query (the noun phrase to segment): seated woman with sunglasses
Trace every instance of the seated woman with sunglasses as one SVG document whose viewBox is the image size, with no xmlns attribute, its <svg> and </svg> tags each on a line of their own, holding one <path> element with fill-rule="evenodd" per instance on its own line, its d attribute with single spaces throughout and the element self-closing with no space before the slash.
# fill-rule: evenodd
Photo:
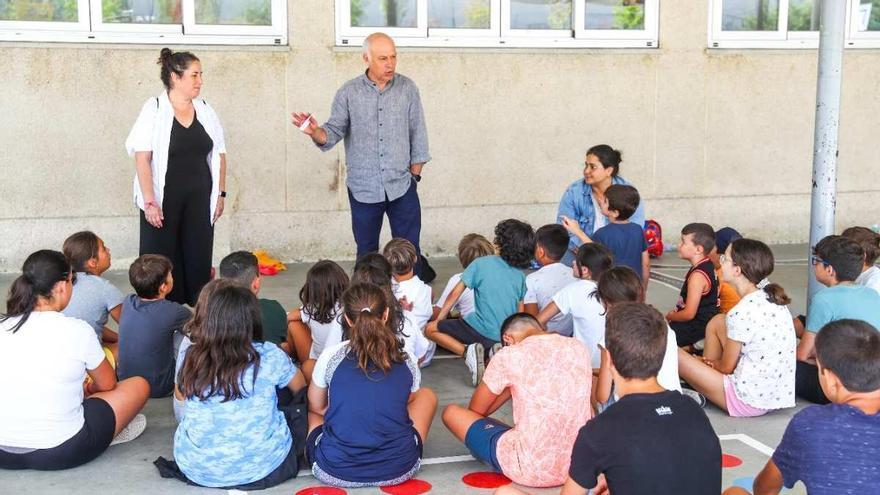
<svg viewBox="0 0 880 495">
<path fill-rule="evenodd" d="M 17 469 L 59 470 L 75 467 L 97 458 L 129 424 L 143 407 L 149 395 L 149 385 L 143 378 L 135 377 L 117 383 L 115 373 L 108 362 L 91 326 L 83 321 L 64 316 L 61 312 L 69 302 L 76 274 L 62 252 L 42 250 L 29 255 L 22 268 L 22 274 L 11 285 L 6 313 L 0 316 L 0 398 L 0 468 Z M 139 415 L 139 420 L 115 442 L 125 441 L 143 431 L 145 420 Z"/>
</svg>

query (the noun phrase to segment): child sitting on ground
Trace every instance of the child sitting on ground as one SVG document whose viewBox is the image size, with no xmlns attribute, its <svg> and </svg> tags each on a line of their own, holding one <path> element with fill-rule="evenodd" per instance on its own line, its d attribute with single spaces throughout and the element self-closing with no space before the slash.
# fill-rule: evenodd
<svg viewBox="0 0 880 495">
<path fill-rule="evenodd" d="M 122 315 L 119 324 L 119 363 L 116 371 L 120 380 L 140 375 L 150 383 L 150 398 L 167 397 L 173 391 L 175 362 L 184 324 L 191 318 L 191 312 L 182 305 L 165 299 L 173 288 L 172 263 L 164 256 L 146 254 L 136 259 L 129 268 L 129 282 L 136 292 L 124 298 Z"/>
<path fill-rule="evenodd" d="M 721 490 L 721 450 L 719 440 L 704 412 L 690 399 L 676 392 L 665 390 L 657 382 L 656 375 L 662 364 L 668 329 L 662 315 L 655 309 L 640 303 L 624 302 L 611 307 L 608 312 L 606 338 L 611 370 L 619 400 L 580 429 L 571 454 L 571 464 L 561 494 L 569 495 L 606 494 L 716 494 Z M 496 491 L 496 495 L 506 495 L 523 493 L 509 485 Z"/>
<path fill-rule="evenodd" d="M 305 281 L 299 293 L 301 307 L 288 313 L 288 335 L 286 343 L 302 365 L 301 369 L 310 383 L 314 362 L 325 348 L 332 347 L 342 341 L 341 310 L 341 296 L 349 284 L 349 277 L 337 263 L 329 260 L 320 260 L 308 270 Z"/>
<path fill-rule="evenodd" d="M 543 325 L 559 312 L 573 317 L 573 336 L 586 345 L 591 358 L 591 366 L 597 374 L 601 362 L 598 344 L 602 339 L 605 331 L 605 311 L 596 294 L 596 282 L 604 272 L 613 267 L 612 254 L 603 244 L 590 243 L 579 246 L 572 268 L 574 276 L 579 279 L 565 287 L 553 296 L 552 300 L 540 313 L 537 319 Z"/>
<path fill-rule="evenodd" d="M 63 315 L 83 320 L 93 328 L 99 341 L 109 352 L 108 359 L 115 368 L 115 357 L 118 353 L 118 334 L 106 327 L 109 314 L 118 324 L 124 296 L 118 288 L 101 276 L 111 265 L 111 254 L 101 238 L 89 231 L 82 231 L 69 236 L 63 243 L 63 252 L 73 266 L 78 275 L 77 282 L 69 303 L 63 311 Z"/>
<path fill-rule="evenodd" d="M 774 257 L 769 247 L 760 241 L 748 239 L 738 239 L 730 244 L 721 259 L 724 280 L 734 286 L 742 300 L 726 315 L 726 333 L 714 333 L 707 331 L 703 359 L 692 356 L 683 350 L 679 351 L 679 369 L 682 378 L 732 417 L 749 417 L 760 416 L 772 410 L 795 406 L 794 388 L 796 339 L 790 313 L 786 306 L 790 301 L 781 286 L 765 281 L 774 269 Z"/>
<path fill-rule="evenodd" d="M 631 268 L 623 266 L 617 266 L 606 271 L 599 278 L 597 286 L 597 294 L 601 303 L 606 310 L 618 304 L 626 302 L 643 302 L 642 282 Z M 666 343 L 666 348 L 661 367 L 657 375 L 657 381 L 664 389 L 672 391 L 681 391 L 678 368 L 678 349 L 676 345 L 674 332 L 668 328 Z M 601 364 L 595 394 L 594 402 L 603 410 L 616 400 L 613 393 L 613 381 L 604 334 L 598 345 L 601 350 Z"/>
<path fill-rule="evenodd" d="M 718 311 L 718 283 L 712 262 L 707 256 L 715 246 L 715 233 L 711 226 L 704 223 L 690 223 L 682 229 L 678 251 L 680 258 L 688 261 L 692 267 L 688 270 L 676 307 L 666 314 L 666 318 L 676 335 L 677 345 L 681 347 L 689 347 L 705 337 L 706 326 L 710 320 Z"/>
<path fill-rule="evenodd" d="M 474 260 L 480 257 L 495 254 L 493 245 L 482 235 L 471 233 L 462 238 L 458 246 L 458 258 L 463 269 L 467 269 Z M 474 312 L 474 298 L 472 289 L 467 288 L 453 306 L 450 315 L 465 317 Z M 435 320 L 449 295 L 461 279 L 461 273 L 456 273 L 451 276 L 441 295 L 435 303 L 431 320 Z"/>
<path fill-rule="evenodd" d="M 347 488 L 394 485 L 406 481 L 417 473 L 421 465 L 422 452 L 437 405 L 437 398 L 430 389 L 420 387 L 420 373 L 416 358 L 404 350 L 392 321 L 393 301 L 388 292 L 372 284 L 355 282 L 343 295 L 343 317 L 351 339 L 326 349 L 317 360 L 308 393 L 309 403 L 309 432 L 306 443 L 306 458 L 315 477 L 323 483 Z"/>
<path fill-rule="evenodd" d="M 293 427 L 279 408 L 275 387 L 287 387 L 294 393 L 306 385 L 304 378 L 284 352 L 274 344 L 254 340 L 252 336 L 261 334 L 261 312 L 256 296 L 247 288 L 236 284 L 214 290 L 209 299 L 198 329 L 193 331 L 193 344 L 186 351 L 179 377 L 179 392 L 185 399 L 185 414 L 174 435 L 174 455 L 179 472 L 172 475 L 200 486 L 244 490 L 268 489 L 297 475 L 297 454 L 291 432 Z"/>
<path fill-rule="evenodd" d="M 810 495 L 859 495 L 880 492 L 880 477 L 877 472 L 877 461 L 880 456 L 880 333 L 868 323 L 860 320 L 843 319 L 828 324 L 817 334 L 815 343 L 818 366 L 818 378 L 825 394 L 832 401 L 830 405 L 807 407 L 793 417 L 772 457 L 755 480 L 753 489 L 756 494 L 779 494 L 784 486 L 791 489 L 797 481 L 802 481 Z M 748 493 L 743 490 L 735 491 L 730 490 L 724 494 Z"/>
<path fill-rule="evenodd" d="M 401 238 L 394 238 L 386 244 L 383 250 L 383 255 L 389 263 L 392 269 L 392 293 L 398 301 L 405 317 L 413 329 L 423 335 L 427 324 L 432 315 L 431 301 L 432 297 L 431 287 L 415 276 L 414 268 L 419 259 L 417 250 L 409 240 Z M 429 365 L 436 349 L 436 344 L 429 341 L 429 345 L 420 359 L 420 367 L 424 367 Z"/>
<path fill-rule="evenodd" d="M 602 214 L 608 218 L 609 223 L 595 231 L 592 237 L 587 236 L 580 227 L 578 222 L 567 217 L 562 217 L 562 222 L 565 228 L 585 243 L 594 242 L 600 243 L 609 248 L 613 255 L 615 265 L 629 266 L 640 278 L 646 288 L 650 273 L 650 259 L 647 250 L 647 244 L 642 226 L 629 221 L 630 217 L 636 212 L 640 202 L 639 192 L 632 186 L 620 184 L 613 184 L 605 191 L 605 197 L 600 204 Z"/>
<path fill-rule="evenodd" d="M 716 238 L 715 247 L 709 252 L 709 258 L 712 262 L 715 270 L 715 275 L 719 285 L 718 294 L 718 305 L 719 313 L 712 317 L 707 324 L 706 329 L 706 334 L 718 334 L 723 335 L 727 333 L 726 324 L 726 314 L 739 302 L 740 298 L 735 289 L 728 283 L 724 281 L 722 275 L 720 258 L 725 252 L 730 243 L 743 237 L 736 230 L 730 227 L 724 227 L 716 231 Z M 700 348 L 699 342 L 694 346 Z"/>
<path fill-rule="evenodd" d="M 538 270 L 526 276 L 526 293 L 524 297 L 524 311 L 537 317 L 540 311 L 552 302 L 552 297 L 569 284 L 577 280 L 572 273 L 572 269 L 560 262 L 566 251 L 569 241 L 569 237 L 564 227 L 558 224 L 551 224 L 540 227 L 536 232 L 535 260 L 542 266 Z M 559 313 L 545 323 L 545 327 L 548 331 L 567 336 L 572 336 L 573 326 L 571 315 Z"/>
<path fill-rule="evenodd" d="M 854 280 L 858 284 L 871 288 L 880 293 L 880 267 L 875 266 L 875 262 L 880 255 L 880 235 L 870 229 L 863 227 L 851 227 L 843 231 L 841 235 L 854 241 L 862 247 L 865 253 L 865 259 L 861 274 Z"/>
<path fill-rule="evenodd" d="M 370 283 L 377 286 L 387 293 L 391 308 L 390 325 L 403 343 L 405 350 L 415 356 L 420 365 L 423 365 L 428 357 L 433 355 L 434 343 L 427 339 L 423 333 L 415 326 L 413 321 L 405 316 L 404 311 L 399 302 L 394 295 L 392 285 L 392 267 L 386 258 L 378 253 L 367 253 L 357 260 L 352 275 L 351 283 Z"/>
<path fill-rule="evenodd" d="M 445 425 L 459 441 L 464 442 L 473 456 L 519 484 L 535 487 L 557 486 L 565 480 L 571 458 L 571 450 L 580 427 L 592 417 L 589 402 L 592 376 L 587 348 L 578 340 L 545 331 L 534 317 L 526 313 L 517 313 L 507 318 L 501 328 L 501 337 L 504 347 L 495 354 L 489 363 L 482 381 L 475 391 L 467 408 L 453 404 L 446 407 L 442 417 Z M 510 399 L 515 425 L 510 426 L 489 416 Z"/>
<path fill-rule="evenodd" d="M 471 373 L 471 381 L 474 387 L 480 383 L 488 355 L 500 340 L 500 326 L 506 317 L 523 309 L 522 302 L 526 290 L 525 277 L 521 270 L 528 267 L 534 254 L 535 238 L 534 230 L 528 223 L 509 218 L 496 224 L 494 242 L 498 255 L 484 256 L 474 260 L 464 272 L 461 279 L 445 301 L 436 321 L 430 323 L 425 330 L 427 337 L 456 355 L 465 357 L 465 362 Z M 466 288 L 474 289 L 475 312 L 463 319 L 447 319 L 452 308 Z"/>
<path fill-rule="evenodd" d="M 876 328 L 880 328 L 880 295 L 872 289 L 855 283 L 864 266 L 865 254 L 860 245 L 845 237 L 832 235 L 824 238 L 816 244 L 811 261 L 817 281 L 828 287 L 817 292 L 811 301 L 797 348 L 796 391 L 797 395 L 811 402 L 823 404 L 828 403 L 818 380 L 817 368 L 815 364 L 815 340 L 817 332 L 828 323 L 841 319 L 856 319 L 865 321 Z"/>
<path fill-rule="evenodd" d="M 262 281 L 262 277 L 259 271 L 259 263 L 257 258 L 253 253 L 246 251 L 238 251 L 225 256 L 219 266 L 219 277 L 232 280 L 247 288 L 257 296 L 260 292 Z M 258 300 L 262 318 L 262 330 L 263 340 L 281 346 L 285 342 L 287 335 L 287 313 L 278 301 L 272 299 L 260 298 Z"/>
</svg>

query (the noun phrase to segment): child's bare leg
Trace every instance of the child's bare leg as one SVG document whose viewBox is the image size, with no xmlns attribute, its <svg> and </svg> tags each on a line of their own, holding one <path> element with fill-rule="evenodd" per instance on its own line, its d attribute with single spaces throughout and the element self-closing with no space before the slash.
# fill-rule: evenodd
<svg viewBox="0 0 880 495">
<path fill-rule="evenodd" d="M 468 430 L 473 423 L 485 417 L 465 407 L 454 404 L 449 404 L 444 410 L 442 416 L 442 420 L 444 424 L 459 441 L 464 442 Z"/>
<path fill-rule="evenodd" d="M 679 375 L 683 379 L 695 389 L 706 396 L 709 400 L 724 410 L 727 411 L 723 382 L 723 374 L 702 362 L 702 360 L 689 354 L 682 349 L 679 349 Z"/>
<path fill-rule="evenodd" d="M 314 367 L 317 361 L 313 359 L 308 359 L 302 363 L 301 368 L 300 368 L 304 376 L 307 383 L 311 383 L 312 376 Z"/>
<path fill-rule="evenodd" d="M 94 393 L 88 398 L 99 398 L 108 403 L 114 412 L 116 420 L 115 431 L 114 435 L 119 434 L 143 408 L 150 394 L 150 387 L 148 382 L 144 379 L 140 377 L 134 377 L 120 381 L 113 390 Z"/>
<path fill-rule="evenodd" d="M 438 330 L 438 321 L 428 323 L 425 329 L 425 337 L 435 342 L 440 346 L 450 351 L 459 356 L 463 356 L 466 350 L 466 346 L 453 337 L 443 333 Z"/>
<path fill-rule="evenodd" d="M 515 488 L 512 484 L 508 484 L 501 487 L 497 489 L 493 492 L 493 495 L 528 495 L 528 493 L 519 489 Z"/>
<path fill-rule="evenodd" d="M 419 432 L 423 443 L 427 442 L 428 435 L 433 418 L 437 408 L 438 400 L 436 396 L 432 390 L 428 388 L 421 388 L 411 395 L 407 407 L 409 416 L 413 423 L 414 428 Z"/>
<path fill-rule="evenodd" d="M 703 353 L 703 357 L 708 360 L 717 361 L 721 359 L 723 351 L 727 344 L 727 339 L 726 314 L 717 314 L 708 323 L 706 327 L 705 341 Z"/>
<path fill-rule="evenodd" d="M 324 416 L 310 411 L 308 413 L 308 432 L 310 433 L 319 426 L 323 425 L 324 421 Z"/>
<path fill-rule="evenodd" d="M 799 317 L 795 317 L 794 319 L 793 317 L 793 322 L 797 338 L 801 338 L 802 337 L 805 330 L 805 326 L 804 324 Z"/>
<path fill-rule="evenodd" d="M 292 346 L 298 361 L 302 363 L 309 359 L 312 343 L 311 333 L 309 327 L 301 321 L 288 321 L 287 339 L 288 347 Z"/>
</svg>

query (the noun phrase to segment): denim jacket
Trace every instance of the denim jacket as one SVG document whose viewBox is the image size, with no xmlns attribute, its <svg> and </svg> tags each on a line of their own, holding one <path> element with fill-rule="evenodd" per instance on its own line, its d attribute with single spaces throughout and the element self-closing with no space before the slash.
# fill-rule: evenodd
<svg viewBox="0 0 880 495">
<path fill-rule="evenodd" d="M 561 217 L 565 216 L 578 221 L 581 229 L 588 235 L 593 235 L 595 228 L 595 212 L 592 197 L 592 188 L 581 178 L 572 183 L 565 191 L 560 201 L 557 214 L 557 222 L 561 224 Z M 629 220 L 633 223 L 643 228 L 645 219 L 644 202 L 642 198 L 636 211 Z M 570 233 L 569 249 L 575 249 L 580 246 L 581 242 L 575 235 Z M 620 176 L 612 178 L 612 184 L 632 185 Z"/>
</svg>

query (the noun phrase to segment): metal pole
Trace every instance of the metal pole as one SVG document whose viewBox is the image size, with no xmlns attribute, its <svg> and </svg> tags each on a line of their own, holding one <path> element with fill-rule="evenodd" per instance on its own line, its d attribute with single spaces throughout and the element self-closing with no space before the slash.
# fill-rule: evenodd
<svg viewBox="0 0 880 495">
<path fill-rule="evenodd" d="M 846 2 L 842 0 L 822 0 L 821 11 L 818 75 L 813 159 L 811 210 L 810 249 L 823 238 L 834 233 L 835 223 L 836 191 L 836 175 L 842 72 L 846 10 Z M 815 278 L 812 265 L 808 263 L 808 305 L 813 296 L 821 287 Z"/>
</svg>

